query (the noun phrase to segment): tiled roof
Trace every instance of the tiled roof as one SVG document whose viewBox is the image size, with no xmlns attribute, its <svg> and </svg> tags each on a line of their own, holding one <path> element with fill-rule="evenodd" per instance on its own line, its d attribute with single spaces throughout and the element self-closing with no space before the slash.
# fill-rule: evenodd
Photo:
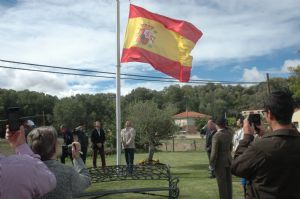
<svg viewBox="0 0 300 199">
<path fill-rule="evenodd" d="M 202 113 L 189 111 L 188 112 L 184 112 L 174 115 L 173 118 L 179 118 L 177 119 L 182 118 L 209 118 L 212 116 L 208 115 Z"/>
</svg>

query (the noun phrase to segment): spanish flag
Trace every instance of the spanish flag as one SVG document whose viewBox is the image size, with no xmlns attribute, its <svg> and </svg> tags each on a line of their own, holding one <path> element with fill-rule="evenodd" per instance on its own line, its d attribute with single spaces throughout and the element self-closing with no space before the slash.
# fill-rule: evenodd
<svg viewBox="0 0 300 199">
<path fill-rule="evenodd" d="M 193 25 L 191 23 L 179 20 L 172 19 L 158 14 L 152 13 L 140 7 L 131 4 L 130 7 L 129 18 L 125 38 L 121 61 L 122 63 L 127 62 L 142 62 L 151 64 L 155 69 L 175 78 L 182 82 L 189 82 L 192 63 L 192 57 L 190 53 L 193 48 L 202 35 L 202 32 Z"/>
</svg>

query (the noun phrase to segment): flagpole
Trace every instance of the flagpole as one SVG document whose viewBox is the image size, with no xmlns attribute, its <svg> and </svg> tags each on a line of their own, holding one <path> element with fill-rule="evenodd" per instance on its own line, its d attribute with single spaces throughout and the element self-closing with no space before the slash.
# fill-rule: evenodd
<svg viewBox="0 0 300 199">
<path fill-rule="evenodd" d="M 117 6 L 117 32 L 116 36 L 117 44 L 117 61 L 116 70 L 117 68 L 116 75 L 116 143 L 117 150 L 116 151 L 116 165 L 120 165 L 121 163 L 120 159 L 121 149 L 121 138 L 120 134 L 121 128 L 121 112 L 120 93 L 120 67 L 121 69 L 120 60 L 120 7 L 119 3 L 120 4 L 119 0 L 116 0 Z"/>
</svg>

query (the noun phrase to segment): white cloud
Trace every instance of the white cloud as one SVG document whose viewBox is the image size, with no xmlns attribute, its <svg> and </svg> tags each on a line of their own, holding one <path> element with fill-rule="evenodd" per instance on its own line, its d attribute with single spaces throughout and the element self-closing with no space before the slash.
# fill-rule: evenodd
<svg viewBox="0 0 300 199">
<path fill-rule="evenodd" d="M 299 59 L 296 59 L 292 60 L 285 60 L 284 65 L 283 63 L 282 71 L 285 72 L 290 72 L 289 70 L 290 66 L 292 68 L 299 66 L 300 66 L 300 61 Z"/>
<path fill-rule="evenodd" d="M 245 68 L 244 71 L 242 78 L 243 81 L 252 82 L 257 82 L 264 81 L 265 79 L 264 74 L 259 71 L 256 67 L 253 67 L 250 69 Z"/>
</svg>

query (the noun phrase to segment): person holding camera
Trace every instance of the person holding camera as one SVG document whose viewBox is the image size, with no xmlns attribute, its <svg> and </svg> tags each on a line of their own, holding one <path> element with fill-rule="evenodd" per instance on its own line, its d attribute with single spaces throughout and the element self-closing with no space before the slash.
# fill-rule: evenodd
<svg viewBox="0 0 300 199">
<path fill-rule="evenodd" d="M 10 144 L 12 148 L 17 154 L 6 157 L 0 155 L 0 198 L 13 199 L 21 198 L 24 199 L 30 199 L 34 197 L 39 197 L 54 189 L 56 185 L 56 178 L 55 176 L 40 159 L 39 155 L 33 153 L 32 151 L 26 143 L 24 128 L 23 126 L 20 126 L 18 131 L 12 131 L 7 128 L 6 131 L 6 138 Z"/>
<path fill-rule="evenodd" d="M 264 109 L 264 116 L 272 131 L 253 142 L 254 138 L 255 127 L 260 130 L 260 126 L 251 125 L 251 120 L 245 119 L 243 127 L 244 133 L 244 139 L 240 141 L 239 145 L 236 151 L 231 170 L 234 175 L 248 179 L 247 180 L 247 185 L 246 198 L 250 199 L 255 198 L 286 198 L 293 199 L 300 198 L 300 185 L 299 181 L 300 177 L 300 134 L 293 126 L 291 120 L 294 112 L 295 104 L 290 93 L 285 91 L 277 91 L 271 93 L 265 102 Z"/>
<path fill-rule="evenodd" d="M 91 179 L 83 161 L 80 156 L 80 143 L 76 142 L 71 143 L 71 153 L 73 157 L 73 166 L 67 165 L 61 163 L 56 160 L 57 154 L 58 143 L 56 130 L 50 126 L 45 126 L 34 129 L 30 132 L 27 138 L 28 143 L 34 152 L 40 155 L 42 160 L 55 175 L 57 180 L 57 185 L 55 189 L 39 199 L 71 199 L 76 194 L 80 193 L 85 189 L 91 185 Z"/>
<path fill-rule="evenodd" d="M 254 126 L 255 126 L 255 136 L 254 140 L 255 140 L 261 137 L 264 133 L 264 131 L 261 125 L 261 119 L 260 114 L 258 114 L 250 113 L 247 117 L 247 121 Z M 243 125 L 244 121 L 245 118 L 242 116 L 238 118 L 237 123 L 236 122 L 237 127 L 242 127 L 236 131 L 234 136 L 233 139 L 233 152 L 234 154 L 239 145 L 239 143 L 244 137 Z M 240 182 L 242 186 L 244 194 L 245 199 L 246 197 L 246 189 L 247 181 L 245 178 L 241 178 Z"/>
<path fill-rule="evenodd" d="M 86 163 L 87 150 L 89 142 L 88 139 L 88 134 L 87 136 L 85 130 L 85 126 L 82 122 L 78 127 L 75 128 L 74 133 L 77 137 L 77 139 L 81 146 L 81 150 L 82 152 L 81 157 L 84 163 Z"/>
<path fill-rule="evenodd" d="M 92 131 L 91 138 L 93 153 L 93 167 L 96 168 L 97 166 L 97 156 L 98 152 L 99 152 L 102 164 L 102 168 L 105 168 L 106 164 L 105 157 L 104 144 L 106 139 L 104 130 L 101 128 L 101 124 L 100 121 L 96 121 L 94 124 L 94 130 Z"/>
<path fill-rule="evenodd" d="M 61 157 L 61 163 L 65 164 L 65 158 L 69 156 L 71 161 L 73 162 L 72 152 L 71 154 L 68 150 L 68 146 L 72 144 L 73 140 L 74 141 L 72 132 L 64 125 L 61 125 L 60 128 L 60 132 L 62 133 L 64 142 L 62 146 L 62 153 L 60 159 Z"/>
</svg>

